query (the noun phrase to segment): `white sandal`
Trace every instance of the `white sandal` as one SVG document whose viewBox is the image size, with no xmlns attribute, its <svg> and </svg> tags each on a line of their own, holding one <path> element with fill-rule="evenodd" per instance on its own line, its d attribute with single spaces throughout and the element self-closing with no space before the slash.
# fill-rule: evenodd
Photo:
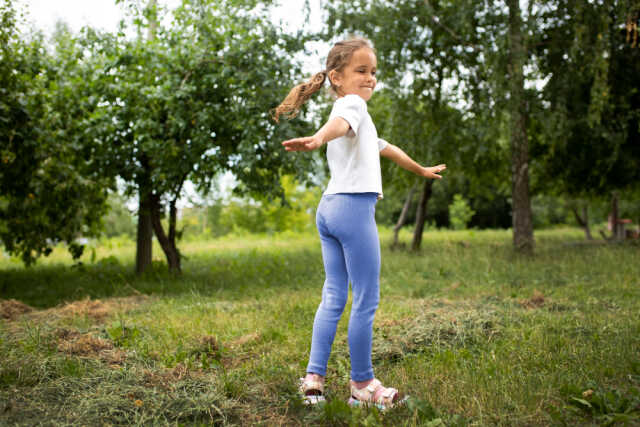
<svg viewBox="0 0 640 427">
<path fill-rule="evenodd" d="M 363 406 L 373 405 L 377 406 L 380 410 L 390 409 L 398 403 L 394 400 L 399 396 L 397 389 L 384 387 L 378 379 L 373 379 L 367 386 L 359 390 L 352 381 L 351 386 L 351 396 L 348 403 L 352 406 L 365 405 Z M 376 393 L 381 387 L 383 390 L 377 400 L 373 400 Z"/>
<path fill-rule="evenodd" d="M 314 380 L 307 380 L 304 378 L 300 378 L 300 383 L 299 390 L 302 398 L 305 405 L 314 405 L 325 401 L 324 390 L 324 385 L 322 382 Z"/>
</svg>

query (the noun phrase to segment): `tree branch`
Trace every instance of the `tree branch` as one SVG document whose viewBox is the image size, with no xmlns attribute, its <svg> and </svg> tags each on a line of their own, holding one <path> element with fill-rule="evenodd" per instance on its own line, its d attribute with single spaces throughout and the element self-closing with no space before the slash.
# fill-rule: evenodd
<svg viewBox="0 0 640 427">
<path fill-rule="evenodd" d="M 431 15 L 431 19 L 434 23 L 442 28 L 463 45 L 471 47 L 477 50 L 479 49 L 479 46 L 475 44 L 467 42 L 461 37 L 458 35 L 450 28 L 441 22 L 441 20 L 432 12 Z M 430 5 L 429 0 L 424 0 L 425 5 L 431 11 L 435 9 Z"/>
</svg>

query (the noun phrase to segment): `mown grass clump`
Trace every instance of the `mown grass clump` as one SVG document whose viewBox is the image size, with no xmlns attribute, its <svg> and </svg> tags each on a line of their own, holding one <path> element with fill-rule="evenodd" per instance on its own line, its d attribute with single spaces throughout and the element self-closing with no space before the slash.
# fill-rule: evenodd
<svg viewBox="0 0 640 427">
<path fill-rule="evenodd" d="M 0 283 L 2 291 L 0 333 L 0 424 L 30 425 L 45 421 L 61 425 L 128 424 L 309 425 L 519 425 L 640 423 L 640 273 L 638 245 L 584 244 L 579 230 L 560 230 L 537 233 L 536 255 L 522 257 L 511 252 L 511 234 L 501 231 L 426 232 L 420 253 L 389 249 L 390 233 L 382 231 L 381 303 L 374 325 L 373 359 L 377 377 L 410 396 L 406 405 L 386 412 L 348 407 L 349 356 L 345 337 L 350 309 L 345 310 L 329 364 L 326 406 L 307 409 L 297 395 L 297 379 L 304 373 L 311 336 L 311 328 L 324 278 L 319 244 L 315 236 L 256 237 L 187 244 L 183 276 L 170 275 L 161 265 L 139 278 L 132 273 L 133 246 L 96 248 L 96 262 L 76 265 L 58 255 L 35 268 L 25 269 L 4 260 Z"/>
</svg>

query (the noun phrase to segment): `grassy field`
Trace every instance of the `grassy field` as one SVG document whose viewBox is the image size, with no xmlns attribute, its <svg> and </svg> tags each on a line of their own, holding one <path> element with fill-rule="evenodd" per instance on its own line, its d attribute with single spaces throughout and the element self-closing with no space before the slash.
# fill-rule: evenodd
<svg viewBox="0 0 640 427">
<path fill-rule="evenodd" d="M 382 230 L 381 304 L 374 325 L 374 368 L 379 379 L 411 396 L 406 406 L 385 412 L 352 409 L 347 406 L 349 369 L 346 329 L 349 305 L 341 322 L 329 366 L 327 382 L 329 403 L 320 408 L 304 408 L 296 393 L 297 379 L 304 374 L 314 313 L 320 299 L 323 274 L 319 243 L 315 235 L 251 236 L 181 244 L 186 257 L 183 276 L 175 277 L 164 270 L 160 249 L 155 248 L 154 270 L 138 278 L 132 273 L 133 245 L 115 241 L 89 251 L 83 265 L 74 265 L 61 249 L 32 269 L 24 269 L 13 259 L 0 260 L 0 295 L 4 319 L 0 321 L 0 425 L 137 425 L 462 425 L 580 425 L 601 424 L 640 425 L 640 244 L 587 243 L 577 228 L 536 232 L 536 254 L 530 258 L 513 254 L 508 231 L 431 231 L 425 234 L 421 253 L 389 249 L 390 231 Z"/>
</svg>

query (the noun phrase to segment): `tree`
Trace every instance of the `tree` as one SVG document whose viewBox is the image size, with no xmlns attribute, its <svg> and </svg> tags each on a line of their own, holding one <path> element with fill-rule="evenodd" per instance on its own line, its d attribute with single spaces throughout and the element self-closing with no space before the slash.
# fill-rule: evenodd
<svg viewBox="0 0 640 427">
<path fill-rule="evenodd" d="M 638 193 L 640 178 L 640 94 L 637 77 L 640 73 L 640 51 L 636 43 L 640 6 L 628 1 L 577 2 L 560 0 L 540 14 L 543 28 L 536 54 L 541 73 L 550 77 L 541 95 L 550 108 L 540 112 L 537 118 L 540 139 L 533 139 L 533 149 L 544 175 L 552 177 L 553 191 L 570 198 L 586 200 L 610 196 L 614 192 Z M 574 207 L 577 222 L 584 224 L 587 238 L 589 234 L 586 203 L 581 217 Z M 537 185 L 547 191 L 551 183 L 538 181 Z"/>
<path fill-rule="evenodd" d="M 463 198 L 462 194 L 454 194 L 453 202 L 449 205 L 450 221 L 451 225 L 454 230 L 459 230 L 466 229 L 467 225 L 472 217 L 475 213 L 470 207 L 467 200 Z"/>
<path fill-rule="evenodd" d="M 22 39 L 16 27 L 16 13 L 10 0 L 4 0 L 0 10 L 0 152 L 2 162 L 0 173 L 0 238 L 9 252 L 20 256 L 27 266 L 43 255 L 48 255 L 57 242 L 66 242 L 74 258 L 81 256 L 83 247 L 75 242 L 76 237 L 95 235 L 99 232 L 101 215 L 106 211 L 107 190 L 113 185 L 113 178 L 94 173 L 90 150 L 92 135 L 85 132 L 85 118 L 97 108 L 97 102 L 91 95 L 91 88 L 86 85 L 86 75 L 91 73 L 85 64 L 82 48 L 72 40 L 64 27 L 58 27 L 53 41 L 54 53 L 49 52 L 40 35 L 36 34 L 29 39 Z"/>
<path fill-rule="evenodd" d="M 509 37 L 509 64 L 508 68 L 509 80 L 509 110 L 511 122 L 510 130 L 511 154 L 513 239 L 514 247 L 519 251 L 529 253 L 533 252 L 534 243 L 533 234 L 533 225 L 529 192 L 529 149 L 527 131 L 528 114 L 524 83 L 524 68 L 527 56 L 527 49 L 526 42 L 523 37 L 523 23 L 519 0 L 507 0 L 509 15 L 508 31 Z"/>
<path fill-rule="evenodd" d="M 134 3 L 129 3 L 139 32 L 146 27 L 156 25 L 155 37 L 130 40 L 122 35 L 94 34 L 94 52 L 104 58 L 105 70 L 99 80 L 104 120 L 94 129 L 111 148 L 105 156 L 126 183 L 128 194 L 138 193 L 141 201 L 139 215 L 148 209 L 155 234 L 165 254 L 170 270 L 181 271 L 180 254 L 177 248 L 176 204 L 186 180 L 192 181 L 201 192 L 207 192 L 215 176 L 226 171 L 232 172 L 242 184 L 238 192 L 283 195 L 278 176 L 283 173 L 292 173 L 303 181 L 310 178 L 310 157 L 290 163 L 282 153 L 279 141 L 306 131 L 306 123 L 298 121 L 276 126 L 270 121 L 269 112 L 288 90 L 292 74 L 300 71 L 290 58 L 290 53 L 303 48 L 304 38 L 283 34 L 266 19 L 266 7 L 258 7 L 255 1 L 232 0 L 213 2 L 184 0 L 181 6 L 175 10 L 170 24 L 163 27 L 155 16 L 161 12 L 155 4 L 139 10 Z M 168 209 L 168 230 L 161 221 Z"/>
<path fill-rule="evenodd" d="M 329 34 L 358 32 L 373 40 L 380 62 L 380 79 L 386 89 L 376 95 L 370 103 L 370 111 L 381 135 L 399 144 L 420 162 L 446 162 L 450 168 L 445 175 L 449 177 L 464 169 L 467 176 L 473 176 L 473 189 L 485 192 L 487 185 L 500 186 L 506 169 L 501 166 L 500 160 L 504 157 L 505 147 L 497 143 L 500 127 L 494 125 L 504 119 L 494 108 L 482 108 L 488 104 L 494 107 L 496 94 L 478 75 L 487 74 L 487 65 L 480 54 L 482 43 L 490 43 L 476 28 L 480 25 L 478 16 L 484 16 L 488 27 L 494 25 L 494 12 L 475 2 L 424 1 L 371 2 L 364 6 L 358 1 L 336 1 L 328 3 L 329 19 Z M 420 183 L 420 200 L 417 206 L 416 219 L 412 248 L 416 250 L 420 247 L 428 203 L 432 193 L 433 182 Z M 410 175 L 383 164 L 385 183 L 390 181 L 394 189 L 411 189 L 415 183 Z"/>
<path fill-rule="evenodd" d="M 152 259 L 152 241 L 154 225 L 152 215 L 153 207 L 151 203 L 152 191 L 147 173 L 142 173 L 137 177 L 138 205 L 138 211 L 136 239 L 136 264 L 135 269 L 138 274 L 142 273 L 151 265 Z M 158 24 L 157 7 L 157 0 L 149 0 L 148 15 L 149 24 L 148 39 L 149 43 L 153 43 L 155 39 Z M 176 251 L 175 247 L 167 249 L 171 252 L 167 257 L 170 265 L 177 263 L 179 268 L 179 259 L 176 260 Z M 147 155 L 142 151 L 139 155 L 140 160 L 145 170 L 147 166 Z M 161 240 L 163 247 L 167 245 L 166 238 Z M 175 224 L 175 220 L 171 224 Z"/>
</svg>

